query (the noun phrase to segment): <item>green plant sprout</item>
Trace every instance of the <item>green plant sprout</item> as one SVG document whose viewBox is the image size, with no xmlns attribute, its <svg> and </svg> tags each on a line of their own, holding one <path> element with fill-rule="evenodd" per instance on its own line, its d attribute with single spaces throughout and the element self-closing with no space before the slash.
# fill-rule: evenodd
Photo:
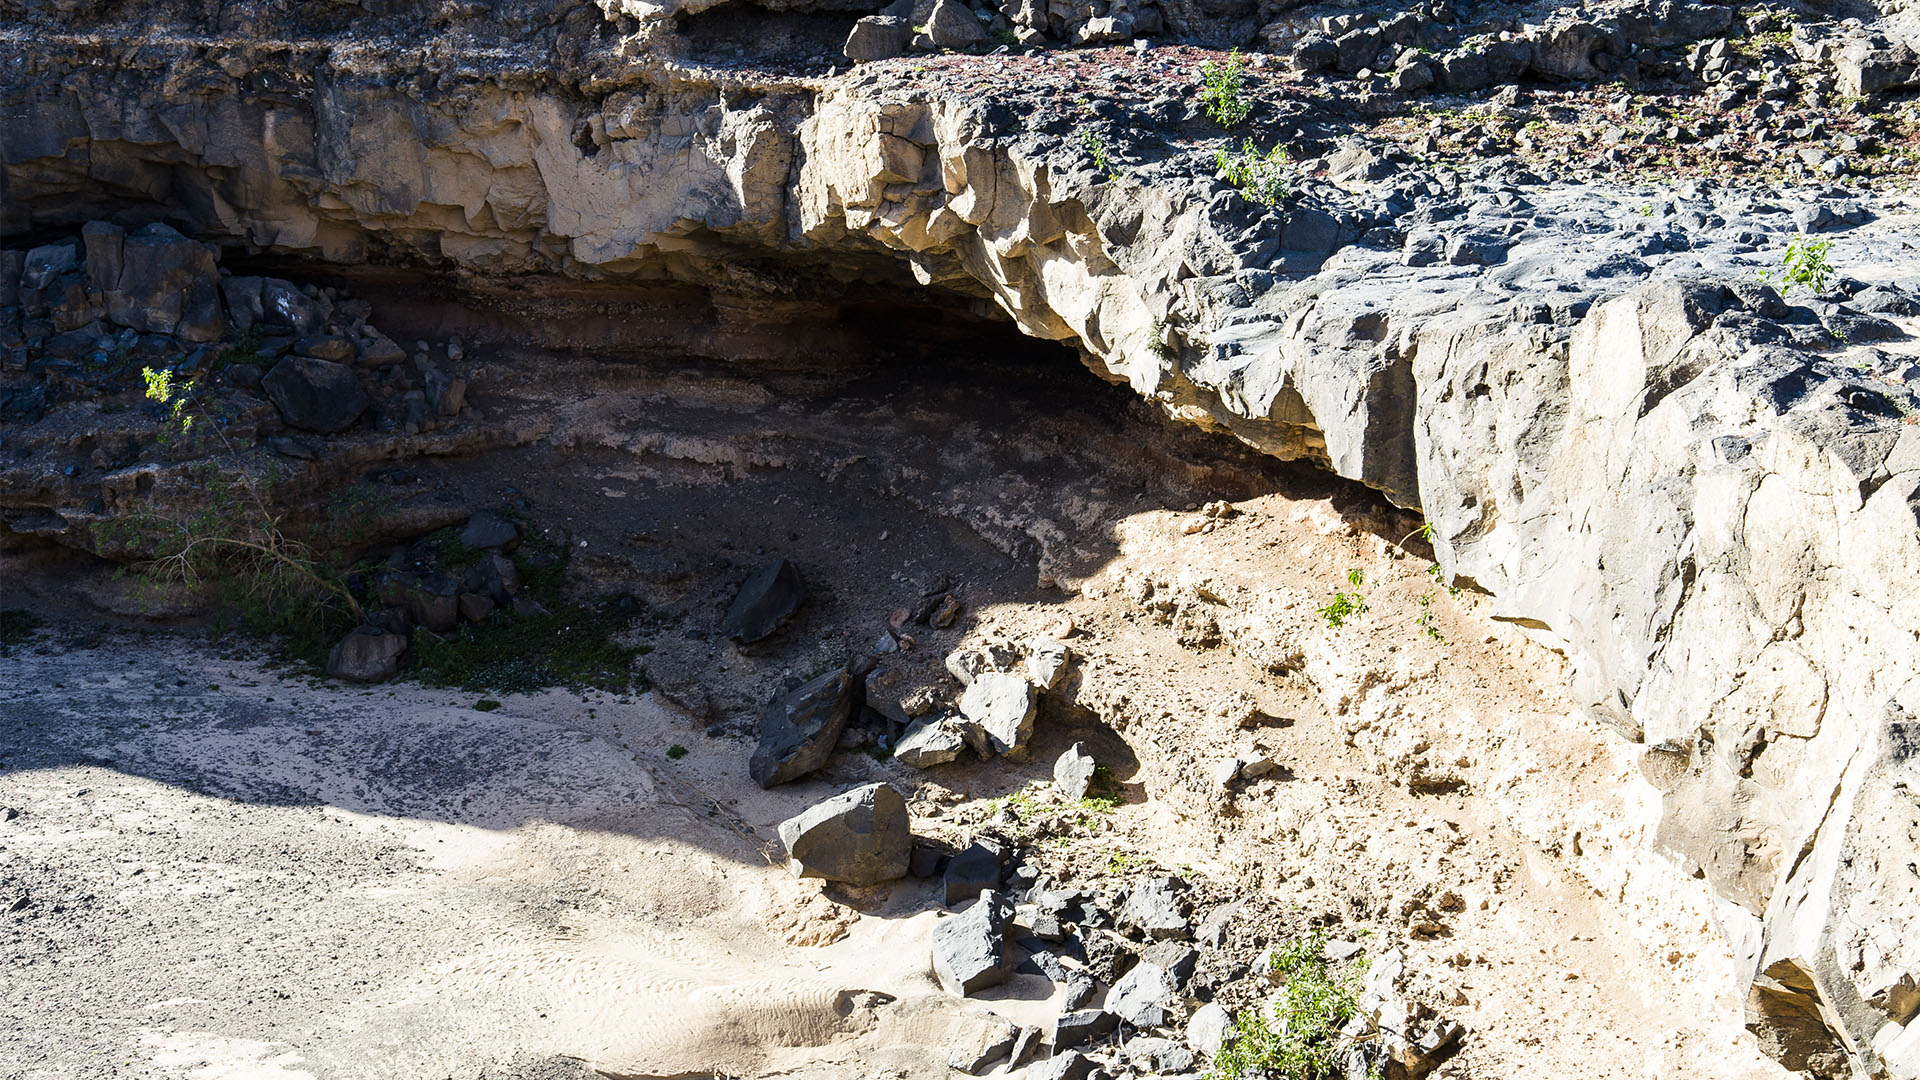
<svg viewBox="0 0 1920 1080">
<path fill-rule="evenodd" d="M 1107 175 L 1113 179 L 1118 179 L 1118 171 L 1112 155 L 1104 139 L 1096 132 L 1091 129 L 1082 129 L 1079 134 L 1079 143 L 1092 157 L 1096 170 Z"/>
<path fill-rule="evenodd" d="M 1267 206 L 1277 205 L 1291 193 L 1285 170 L 1289 158 L 1284 146 L 1277 143 L 1263 155 L 1251 139 L 1247 139 L 1238 153 L 1231 153 L 1226 149 L 1216 150 L 1215 163 L 1220 177 L 1235 188 L 1248 200 Z"/>
<path fill-rule="evenodd" d="M 1361 570 L 1354 568 L 1347 571 L 1346 578 L 1353 591 L 1336 591 L 1332 600 L 1318 610 L 1320 615 L 1330 628 L 1338 629 L 1344 626 L 1346 622 L 1366 613 L 1370 609 L 1364 597 L 1358 590 L 1364 585 L 1364 576 Z"/>
<path fill-rule="evenodd" d="M 1266 1008 L 1246 1008 L 1237 1015 L 1229 1039 L 1207 1074 L 1209 1080 L 1322 1080 L 1351 1075 L 1344 1070 L 1342 1058 L 1350 1047 L 1361 1041 L 1340 1034 L 1358 1010 L 1358 986 L 1367 966 L 1363 960 L 1336 976 L 1325 959 L 1326 931 L 1319 929 L 1288 941 L 1273 952 L 1272 976 L 1283 983 L 1280 992 Z M 1370 1066 L 1366 1075 L 1375 1080 L 1380 1076 L 1379 1065 Z"/>
<path fill-rule="evenodd" d="M 1825 292 L 1829 276 L 1834 272 L 1829 256 L 1832 241 L 1811 239 L 1803 234 L 1791 241 L 1784 255 L 1779 276 L 1782 294 L 1797 286 L 1803 287 L 1816 294 Z M 1772 280 L 1772 271 L 1762 271 L 1758 277 L 1764 282 Z"/>
<path fill-rule="evenodd" d="M 1251 105 L 1246 96 L 1245 79 L 1245 66 L 1237 49 L 1231 51 L 1224 62 L 1209 61 L 1202 64 L 1203 86 L 1201 92 L 1201 104 L 1206 115 L 1225 128 L 1232 128 L 1246 120 L 1251 111 Z"/>
</svg>

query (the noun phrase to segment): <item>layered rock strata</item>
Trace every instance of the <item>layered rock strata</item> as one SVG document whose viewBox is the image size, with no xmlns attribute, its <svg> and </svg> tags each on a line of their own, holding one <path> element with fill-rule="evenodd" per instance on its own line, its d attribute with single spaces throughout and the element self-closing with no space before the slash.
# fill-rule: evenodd
<svg viewBox="0 0 1920 1080">
<path fill-rule="evenodd" d="M 1030 335 L 1075 344 L 1095 371 L 1161 403 L 1176 418 L 1222 429 L 1278 457 L 1310 460 L 1426 513 L 1438 562 L 1572 658 L 1580 700 L 1646 748 L 1646 775 L 1667 795 L 1667 840 L 1697 864 L 1721 901 L 1722 921 L 1752 975 L 1755 1028 L 1786 1063 L 1827 1075 L 1920 1076 L 1920 910 L 1909 852 L 1920 832 L 1914 761 L 1920 749 L 1920 432 L 1906 378 L 1918 279 L 1875 253 L 1911 243 L 1910 208 L 1822 195 L 1775 201 L 1719 187 L 1659 193 L 1545 185 L 1523 171 L 1422 172 L 1364 145 L 1336 146 L 1282 205 L 1261 208 L 1214 178 L 1211 159 L 1168 146 L 1112 162 L 1068 120 L 1038 116 L 1015 89 L 981 99 L 930 93 L 903 67 L 828 80 L 752 78 L 664 61 L 576 11 L 538 55 L 499 40 L 396 50 L 367 37 L 124 40 L 105 35 L 6 43 L 4 198 L 9 236 L 111 217 L 132 226 L 163 218 L 206 242 L 339 263 L 407 261 L 482 280 L 539 271 L 595 280 L 698 282 L 719 309 L 778 317 L 831 282 L 923 285 L 991 302 Z M 1834 281 L 1787 297 L 1754 280 L 1794 232 L 1834 224 Z M 198 295 L 152 317 L 192 340 L 219 299 Z"/>
</svg>

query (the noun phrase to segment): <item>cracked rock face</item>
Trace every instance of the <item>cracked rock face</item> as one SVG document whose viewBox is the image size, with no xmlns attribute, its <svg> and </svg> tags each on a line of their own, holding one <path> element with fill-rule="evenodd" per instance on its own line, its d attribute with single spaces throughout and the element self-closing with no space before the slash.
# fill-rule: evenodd
<svg viewBox="0 0 1920 1080">
<path fill-rule="evenodd" d="M 1437 562 L 1572 659 L 1579 702 L 1645 748 L 1645 773 L 1665 796 L 1662 840 L 1700 868 L 1751 979 L 1753 1028 L 1781 1061 L 1828 1075 L 1920 1076 L 1920 912 L 1909 852 L 1920 832 L 1915 770 L 1920 690 L 1920 436 L 1914 395 L 1881 359 L 1906 356 L 1918 276 L 1881 255 L 1912 233 L 1912 207 L 1811 192 L 1794 200 L 1690 183 L 1639 213 L 1640 194 L 1602 185 L 1547 185 L 1523 170 L 1421 171 L 1359 145 L 1342 147 L 1280 207 L 1250 204 L 1215 179 L 1210 161 L 1165 154 L 1107 169 L 1015 86 L 971 97 L 928 90 L 898 68 L 821 80 L 698 69 L 648 49 L 661 27 L 715 5 L 623 2 L 465 22 L 442 50 L 403 50 L 322 26 L 229 33 L 220 44 L 134 43 L 85 29 L 52 41 L 23 21 L 5 43 L 4 227 L 9 238 L 115 217 L 74 243 L 6 252 L 2 300 L 66 282 L 82 315 L 197 342 L 217 337 L 220 313 L 311 334 L 320 321 L 304 296 L 263 293 L 262 279 L 230 275 L 210 294 L 212 244 L 345 263 L 404 261 L 484 280 L 537 271 L 596 281 L 693 282 L 708 290 L 715 316 L 694 354 L 774 358 L 795 347 L 778 329 L 826 291 L 917 282 L 993 307 L 1031 336 L 1075 344 L 1092 370 L 1157 402 L 1171 415 L 1364 483 L 1428 515 Z M 1755 282 L 1753 253 L 1803 230 L 1838 229 L 1833 286 L 1783 295 Z M 1513 62 L 1574 80 L 1607 74 L 1618 27 L 1543 28 Z M 1336 69 L 1413 28 L 1328 27 L 1302 35 L 1270 21 L 1259 33 Z M 269 383 L 269 392 L 313 397 L 315 431 L 353 422 L 354 390 L 317 359 Z M 1836 52 L 1841 80 L 1866 92 L 1911 80 L 1909 52 L 1863 38 Z M 1445 56 L 1425 77 L 1455 89 L 1484 85 L 1500 52 Z M 1250 12 L 1230 34 L 1181 5 L 1159 7 L 1175 32 L 1244 39 L 1262 25 Z M 1021 4 L 1014 25 L 1086 37 Z M 87 281 L 117 304 L 90 312 Z M 786 7 L 872 15 L 861 4 Z M 393 33 L 421 36 L 402 11 Z"/>
</svg>

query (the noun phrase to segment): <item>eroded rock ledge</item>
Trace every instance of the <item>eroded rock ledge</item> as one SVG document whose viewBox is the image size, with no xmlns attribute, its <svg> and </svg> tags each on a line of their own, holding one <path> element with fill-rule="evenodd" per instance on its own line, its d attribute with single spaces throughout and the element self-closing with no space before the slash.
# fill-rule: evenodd
<svg viewBox="0 0 1920 1080">
<path fill-rule="evenodd" d="M 491 39 L 374 38 L 311 30 L 306 37 L 96 32 L 51 38 L 23 22 L 6 35 L 4 198 L 9 236 L 111 216 L 130 222 L 162 218 L 228 247 L 342 263 L 412 262 L 485 283 L 537 271 L 593 280 L 696 282 L 724 314 L 772 321 L 823 289 L 917 282 L 995 304 L 1029 335 L 1076 344 L 1093 371 L 1278 457 L 1311 460 L 1427 514 L 1439 563 L 1573 658 L 1579 700 L 1645 747 L 1645 773 L 1667 796 L 1666 837 L 1714 886 L 1726 930 L 1752 975 L 1755 1030 L 1785 1063 L 1829 1075 L 1920 1076 L 1920 907 L 1909 853 L 1920 834 L 1920 432 L 1913 393 L 1891 374 L 1913 361 L 1914 267 L 1875 252 L 1911 246 L 1912 208 L 1811 194 L 1777 203 L 1733 188 L 1689 185 L 1668 193 L 1542 182 L 1521 170 L 1422 173 L 1376 147 L 1327 141 L 1337 113 L 1288 120 L 1330 151 L 1279 209 L 1248 204 L 1177 140 L 1096 169 L 1100 120 L 1051 115 L 1040 91 L 951 94 L 899 64 L 828 79 L 755 77 L 682 65 L 580 8 L 530 48 L 501 23 Z M 1832 237 L 1841 279 L 1825 293 L 1793 305 L 1753 279 L 1797 226 L 1853 223 Z M 1153 77 L 1152 52 L 1112 60 Z"/>
</svg>

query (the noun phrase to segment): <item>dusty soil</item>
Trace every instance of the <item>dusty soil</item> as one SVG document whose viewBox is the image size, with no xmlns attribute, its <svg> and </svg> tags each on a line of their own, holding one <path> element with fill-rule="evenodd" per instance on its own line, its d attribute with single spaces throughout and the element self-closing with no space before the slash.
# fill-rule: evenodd
<svg viewBox="0 0 1920 1080">
<path fill-rule="evenodd" d="M 647 604 L 632 631 L 660 693 L 499 695 L 499 710 L 475 711 L 478 695 L 402 684 L 363 690 L 295 678 L 198 635 L 57 626 L 0 661 L 0 899 L 7 1040 L 0 1077 L 686 1076 L 944 1076 L 946 1052 L 982 1006 L 1040 1025 L 1058 1009 L 1046 980 L 1026 975 L 974 1002 L 944 996 L 926 971 L 934 887 L 914 880 L 853 895 L 787 877 L 773 829 L 784 816 L 855 782 L 885 778 L 910 794 L 918 833 L 959 842 L 985 829 L 1018 836 L 1053 874 L 1105 884 L 1156 866 L 1181 872 L 1214 904 L 1244 902 L 1222 964 L 1316 921 L 1378 953 L 1404 948 L 1416 995 L 1471 1030 L 1443 1077 L 1781 1076 L 1740 1032 L 1732 969 L 1700 884 L 1650 843 L 1655 802 L 1619 739 L 1572 716 L 1558 657 L 1429 579 L 1412 519 L 1350 488 L 1257 460 L 1222 440 L 1162 426 L 1121 387 L 1103 396 L 1069 354 L 1016 351 L 777 375 L 503 352 L 478 356 L 470 373 L 485 415 L 528 446 L 473 458 L 420 459 L 369 481 L 458 507 L 510 506 L 568 545 L 581 589 L 631 591 Z M 915 769 L 852 749 L 808 781 L 762 793 L 745 775 L 753 712 L 771 690 L 865 649 L 937 579 L 963 599 L 964 616 L 948 629 L 907 624 L 905 649 L 882 658 L 888 685 L 958 695 L 939 663 L 951 648 L 1063 631 L 1076 659 L 1067 683 L 1047 697 L 1032 759 Z M 812 588 L 802 615 L 771 641 L 742 650 L 713 633 L 737 582 L 776 553 L 796 560 Z M 1107 816 L 1052 813 L 1038 782 L 1070 742 L 1084 740 L 1124 785 L 1126 802 Z M 1210 778 L 1220 758 L 1262 754 L 1277 770 L 1221 791 Z M 1362 594 L 1369 609 L 1336 630 L 1317 613 L 1337 589 Z M 1027 789 L 1039 808 L 1014 815 L 992 800 Z"/>
</svg>

